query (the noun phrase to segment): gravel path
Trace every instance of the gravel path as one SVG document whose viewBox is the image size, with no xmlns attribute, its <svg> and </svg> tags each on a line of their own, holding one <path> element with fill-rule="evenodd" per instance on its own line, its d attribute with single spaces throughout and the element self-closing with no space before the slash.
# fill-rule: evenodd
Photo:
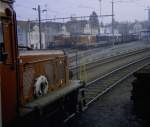
<svg viewBox="0 0 150 127">
<path fill-rule="evenodd" d="M 132 86 L 131 88 L 131 83 L 134 79 L 134 77 L 130 77 L 130 78 L 123 82 L 112 90 L 106 94 L 100 99 L 91 105 L 85 112 L 81 113 L 78 117 L 74 118 L 71 122 L 66 125 L 68 127 L 143 127 L 143 122 L 135 116 L 132 110 L 132 103 L 130 99 Z"/>
</svg>

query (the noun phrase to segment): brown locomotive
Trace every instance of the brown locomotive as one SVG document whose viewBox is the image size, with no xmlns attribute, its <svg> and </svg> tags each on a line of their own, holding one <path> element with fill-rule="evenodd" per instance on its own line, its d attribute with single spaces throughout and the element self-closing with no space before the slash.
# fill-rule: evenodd
<svg viewBox="0 0 150 127">
<path fill-rule="evenodd" d="M 75 113 L 79 109 L 81 102 L 78 97 L 82 87 L 84 86 L 78 81 L 69 81 L 69 72 L 67 58 L 63 51 L 29 51 L 19 52 L 18 50 L 16 30 L 16 19 L 15 12 L 12 7 L 13 3 L 13 0 L 0 0 L 0 127 L 3 127 L 15 125 L 22 126 L 27 124 L 27 122 L 29 126 L 34 126 L 34 122 L 37 123 L 43 118 L 47 118 L 48 117 L 53 118 L 54 114 L 59 114 L 59 116 L 63 116 L 63 119 L 67 119 L 71 115 Z M 21 125 L 18 124 L 22 121 Z M 32 123 L 32 125 L 29 124 Z"/>
</svg>

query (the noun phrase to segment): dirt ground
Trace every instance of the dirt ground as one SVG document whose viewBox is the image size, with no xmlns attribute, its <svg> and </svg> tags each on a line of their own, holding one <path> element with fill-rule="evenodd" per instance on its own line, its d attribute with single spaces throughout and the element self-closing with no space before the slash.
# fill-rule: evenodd
<svg viewBox="0 0 150 127">
<path fill-rule="evenodd" d="M 146 126 L 142 120 L 136 117 L 136 116 L 134 113 L 132 105 L 132 101 L 130 100 L 132 85 L 131 87 L 131 83 L 134 79 L 134 77 L 130 77 L 130 78 L 120 84 L 114 88 L 90 106 L 89 107 L 86 111 L 82 113 L 67 124 L 66 127 L 144 127 Z"/>
</svg>

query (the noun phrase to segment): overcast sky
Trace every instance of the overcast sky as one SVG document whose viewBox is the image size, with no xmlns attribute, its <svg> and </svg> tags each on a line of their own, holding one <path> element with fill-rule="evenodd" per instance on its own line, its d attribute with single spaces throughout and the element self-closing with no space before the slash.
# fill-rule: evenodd
<svg viewBox="0 0 150 127">
<path fill-rule="evenodd" d="M 46 9 L 48 10 L 47 13 L 43 13 L 42 16 L 42 18 L 66 17 L 73 15 L 71 16 L 80 16 L 89 15 L 93 12 L 91 11 L 95 11 L 99 14 L 100 13 L 99 9 L 100 7 L 99 0 L 16 0 L 14 6 L 16 10 L 18 19 L 24 19 L 28 20 L 28 19 L 32 20 L 37 18 L 37 12 L 32 9 L 38 6 L 38 4 L 40 4 L 42 9 Z M 115 2 L 115 7 L 114 5 L 115 11 L 115 20 L 120 21 L 131 21 L 138 20 L 142 21 L 143 20 L 147 20 L 147 11 L 144 9 L 148 8 L 149 5 L 150 7 L 150 0 L 114 0 Z M 102 14 L 111 14 L 111 0 L 102 0 Z M 120 1 L 127 1 L 125 2 L 118 2 Z"/>
</svg>

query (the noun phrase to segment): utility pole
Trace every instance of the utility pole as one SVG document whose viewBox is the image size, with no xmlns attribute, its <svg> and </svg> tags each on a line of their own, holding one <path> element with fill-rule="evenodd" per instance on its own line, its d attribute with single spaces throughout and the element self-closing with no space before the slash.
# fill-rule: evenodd
<svg viewBox="0 0 150 127">
<path fill-rule="evenodd" d="M 113 39 L 112 37 L 113 45 L 114 47 L 114 0 L 112 0 L 112 33 Z"/>
<path fill-rule="evenodd" d="M 27 37 L 28 35 L 28 40 L 26 46 L 30 46 L 28 45 L 31 44 L 31 40 L 30 29 L 30 18 L 28 21 L 28 33 Z"/>
<path fill-rule="evenodd" d="M 38 18 L 39 23 L 38 21 L 39 25 L 39 37 L 40 49 L 42 49 L 42 45 L 41 32 L 41 9 L 39 4 L 38 6 L 38 14 L 39 20 Z"/>
<path fill-rule="evenodd" d="M 42 43 L 42 39 L 41 26 L 41 12 L 43 12 L 48 11 L 46 9 L 42 10 L 41 9 L 40 5 L 38 5 L 38 8 L 33 8 L 33 10 L 38 11 L 38 18 L 39 32 L 39 37 L 40 49 L 42 49 L 43 48 Z"/>
<path fill-rule="evenodd" d="M 99 30 L 99 34 L 101 34 L 101 21 L 102 9 L 102 0 L 99 0 L 100 6 L 100 21 Z"/>
<path fill-rule="evenodd" d="M 114 13 L 114 4 L 117 3 L 125 3 L 129 1 L 116 1 L 112 0 L 112 29 L 113 43 L 113 47 L 115 43 L 114 27 L 114 21 L 115 23 L 114 16 L 115 16 Z M 150 16 L 149 15 L 149 17 L 150 17 Z"/>
</svg>

